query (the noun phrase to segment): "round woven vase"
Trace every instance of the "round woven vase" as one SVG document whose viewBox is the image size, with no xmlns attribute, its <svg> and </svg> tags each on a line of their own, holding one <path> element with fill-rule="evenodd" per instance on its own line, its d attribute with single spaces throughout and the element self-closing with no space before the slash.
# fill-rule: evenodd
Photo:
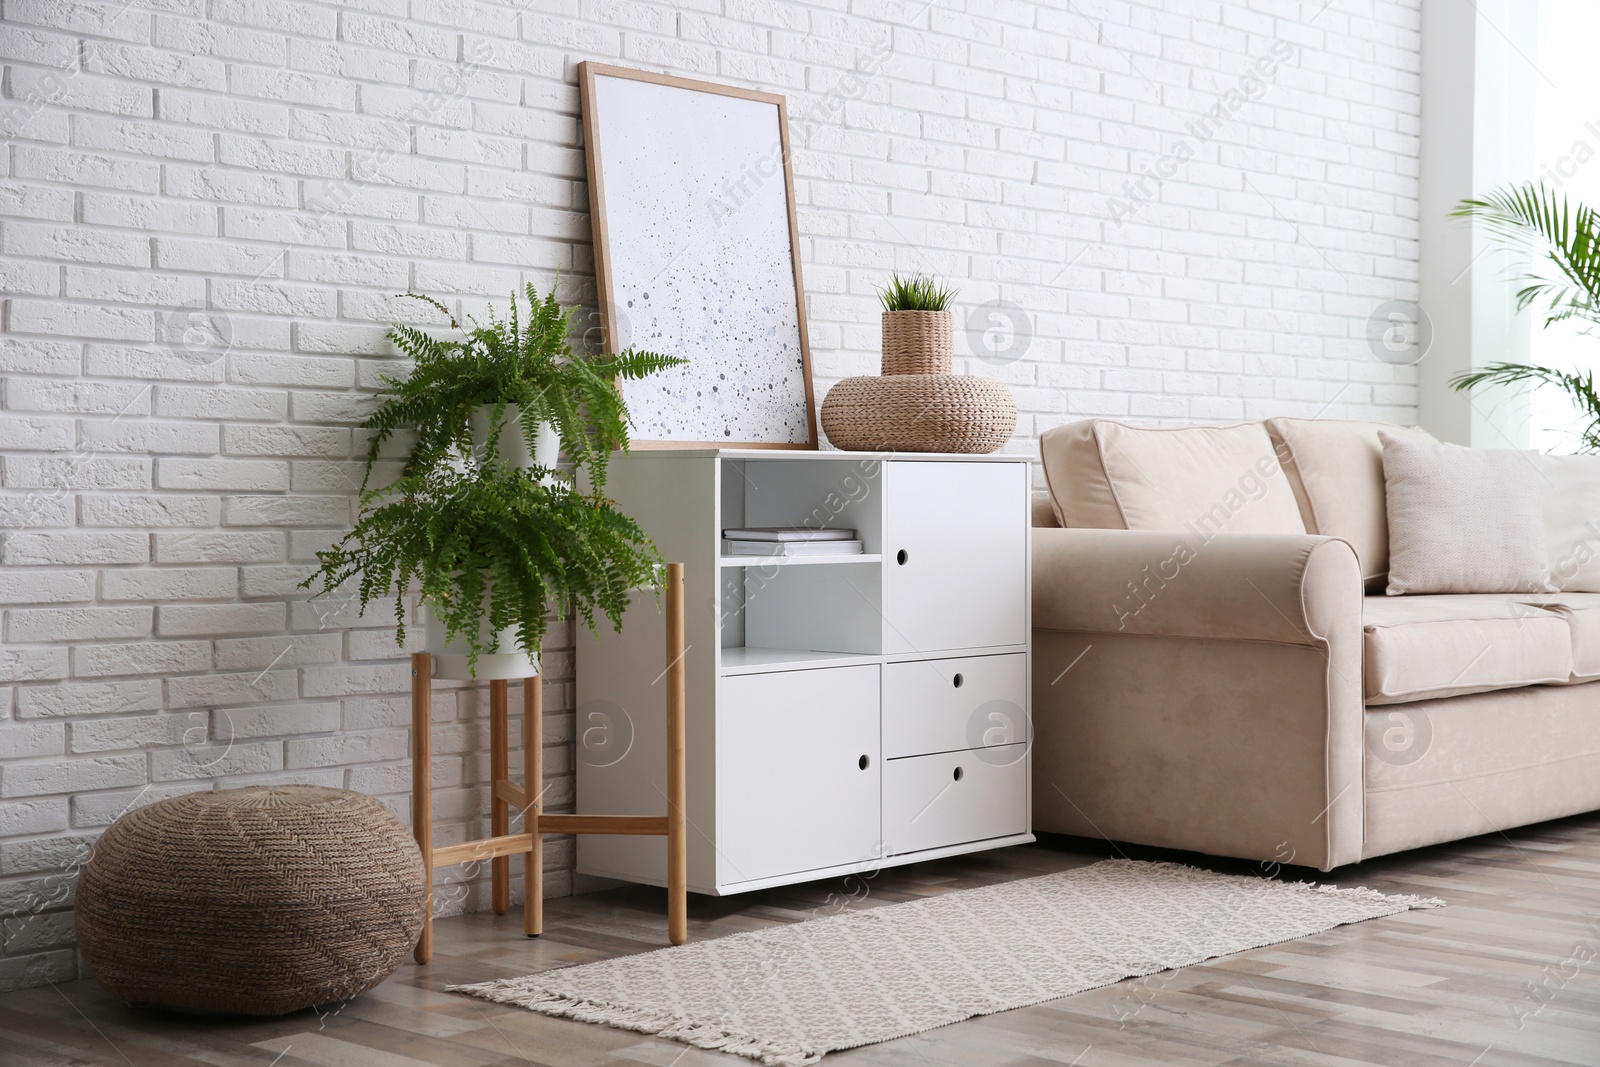
<svg viewBox="0 0 1600 1067">
<path fill-rule="evenodd" d="M 1010 392 L 1001 383 L 982 377 L 945 374 L 852 377 L 838 382 L 827 394 L 820 412 L 823 429 L 834 446 L 851 451 L 929 452 L 983 454 L 995 451 L 1008 440 L 1016 424 L 1016 407 Z"/>
<path fill-rule="evenodd" d="M 950 374 L 953 363 L 953 315 L 947 311 L 895 311 L 882 315 L 882 375 L 846 378 L 830 389 L 820 408 L 820 420 L 830 443 L 843 450 L 985 454 L 997 450 L 1008 440 L 1016 425 L 1016 403 L 1006 386 L 990 378 Z"/>
<path fill-rule="evenodd" d="M 916 375 L 949 374 L 953 368 L 954 326 L 952 313 L 948 311 L 909 311 L 883 311 L 881 321 L 881 374 L 886 375 Z"/>
<path fill-rule="evenodd" d="M 425 905 L 423 859 L 408 830 L 384 805 L 369 796 L 316 786 L 281 786 L 192 793 L 158 802 L 123 815 L 100 837 L 79 876 L 76 910 L 79 945 L 88 966 L 102 985 L 125 1002 L 208 1013 L 274 1015 L 349 999 L 382 982 L 408 958 L 421 930 Z"/>
</svg>

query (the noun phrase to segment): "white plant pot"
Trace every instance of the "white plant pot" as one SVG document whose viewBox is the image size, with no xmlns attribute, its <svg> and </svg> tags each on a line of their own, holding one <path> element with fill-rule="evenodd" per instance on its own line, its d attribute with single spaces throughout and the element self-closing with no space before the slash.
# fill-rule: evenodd
<svg viewBox="0 0 1600 1067">
<path fill-rule="evenodd" d="M 518 643 L 519 627 L 514 626 L 500 630 L 498 636 L 498 652 L 479 654 L 475 676 L 469 669 L 469 650 L 465 635 L 458 635 L 454 641 L 447 642 L 445 626 L 432 609 L 425 604 L 422 608 L 425 625 L 425 649 L 433 656 L 433 677 L 451 680 L 500 680 L 528 678 L 539 674 L 539 660 L 525 656 Z M 490 645 L 492 632 L 487 623 L 487 603 L 481 616 L 485 619 L 480 625 L 480 640 L 484 646 Z"/>
<path fill-rule="evenodd" d="M 534 454 L 529 454 L 518 405 L 508 405 L 505 410 L 498 441 L 497 454 L 501 462 L 513 468 L 530 468 L 535 466 L 553 469 L 558 463 L 560 451 L 560 438 L 553 425 L 547 421 L 542 421 L 537 425 Z M 481 458 L 487 449 L 493 405 L 480 405 L 469 415 L 475 454 Z"/>
</svg>

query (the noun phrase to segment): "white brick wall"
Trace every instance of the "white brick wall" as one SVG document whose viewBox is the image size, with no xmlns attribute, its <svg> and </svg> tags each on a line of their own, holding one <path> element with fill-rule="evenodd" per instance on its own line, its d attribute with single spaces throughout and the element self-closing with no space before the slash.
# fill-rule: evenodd
<svg viewBox="0 0 1600 1067">
<path fill-rule="evenodd" d="M 5 913 L 0 988 L 74 974 L 68 906 L 75 868 L 95 834 L 129 806 L 191 790 L 265 782 L 319 782 L 371 792 L 405 812 L 407 677 L 381 610 L 364 621 L 295 589 L 318 549 L 349 523 L 364 441 L 354 428 L 390 361 L 383 324 L 424 313 L 396 292 L 423 289 L 470 313 L 526 280 L 593 303 L 575 65 L 593 57 L 779 90 L 789 97 L 818 395 L 839 376 L 876 370 L 876 286 L 892 268 L 935 271 L 961 286 L 961 314 L 993 300 L 1031 335 L 1023 359 L 979 361 L 963 337 L 963 368 L 1006 380 L 1023 410 L 1013 451 L 1029 452 L 1040 429 L 1087 414 L 1162 420 L 1229 420 L 1289 413 L 1413 419 L 1415 378 L 1366 350 L 1366 318 L 1383 300 L 1415 299 L 1419 0 L 931 0 L 514 0 L 362 0 L 346 4 L 276 0 L 1 0 L 0 295 L 6 300 L 0 350 L 0 913 Z M 440 689 L 435 773 L 444 842 L 485 830 L 486 709 L 480 692 Z M 571 656 L 555 653 L 548 703 L 555 804 L 571 800 Z M 445 910 L 483 906 L 482 879 L 439 895 Z M 569 887 L 570 847 L 549 854 L 556 892 Z M 225 353 L 203 342 L 208 323 L 232 343 Z"/>
</svg>

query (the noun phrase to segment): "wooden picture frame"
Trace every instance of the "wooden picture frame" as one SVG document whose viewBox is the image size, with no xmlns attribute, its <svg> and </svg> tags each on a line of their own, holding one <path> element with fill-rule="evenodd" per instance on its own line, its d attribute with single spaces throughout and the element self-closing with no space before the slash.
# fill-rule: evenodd
<svg viewBox="0 0 1600 1067">
<path fill-rule="evenodd" d="M 639 430 L 634 447 L 663 449 L 705 447 L 816 450 L 818 437 L 785 98 L 779 95 L 585 60 L 578 68 L 598 298 L 606 352 L 632 347 L 690 357 L 691 363 L 639 382 L 619 382 Z M 724 130 L 700 125 L 714 138 L 728 132 L 728 145 L 685 138 L 664 147 L 665 127 L 684 123 L 689 108 L 702 108 L 708 120 L 724 119 Z M 747 159 L 707 159 L 744 150 L 766 118 L 757 111 L 728 104 L 729 98 L 773 107 L 773 140 L 752 168 Z M 645 211 L 645 183 L 668 171 L 659 210 Z M 780 157 L 786 228 L 776 214 L 773 148 Z M 722 167 L 741 178 L 731 196 L 727 179 L 711 187 L 707 165 Z M 614 199 L 608 214 L 606 136 L 612 137 Z M 671 158 L 629 159 L 628 152 L 664 149 L 682 154 Z M 723 241 L 725 256 L 712 256 L 690 244 L 703 235 L 709 248 Z M 788 270 L 774 253 L 783 230 L 787 233 Z M 670 219 L 674 210 L 702 227 L 691 233 Z M 760 237 L 736 243 L 728 221 Z M 709 102 L 654 90 L 663 88 L 713 96 Z M 641 295 L 653 319 L 634 324 Z M 743 271 L 730 253 L 749 249 L 752 258 Z M 793 322 L 788 321 L 787 276 L 793 276 Z M 661 219 L 662 234 L 649 237 L 640 226 Z M 655 284 L 669 296 L 652 298 L 647 284 Z M 740 357 L 740 347 L 753 350 L 758 363 Z M 630 232 L 613 232 L 614 214 Z M 681 242 L 668 256 L 667 234 Z M 666 261 L 651 276 L 654 257 Z M 728 286 L 745 286 L 742 300 Z M 713 327 L 728 321 L 728 336 Z"/>
</svg>

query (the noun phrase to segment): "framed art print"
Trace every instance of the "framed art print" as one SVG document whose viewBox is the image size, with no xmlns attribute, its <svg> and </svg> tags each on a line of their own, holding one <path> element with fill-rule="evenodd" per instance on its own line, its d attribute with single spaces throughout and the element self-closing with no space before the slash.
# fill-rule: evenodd
<svg viewBox="0 0 1600 1067">
<path fill-rule="evenodd" d="M 684 357 L 688 364 L 639 380 L 619 383 L 633 419 L 634 446 L 649 448 L 717 446 L 815 449 L 817 438 L 785 104 L 783 96 L 586 61 L 579 68 L 599 303 L 607 351 L 631 347 Z"/>
</svg>

